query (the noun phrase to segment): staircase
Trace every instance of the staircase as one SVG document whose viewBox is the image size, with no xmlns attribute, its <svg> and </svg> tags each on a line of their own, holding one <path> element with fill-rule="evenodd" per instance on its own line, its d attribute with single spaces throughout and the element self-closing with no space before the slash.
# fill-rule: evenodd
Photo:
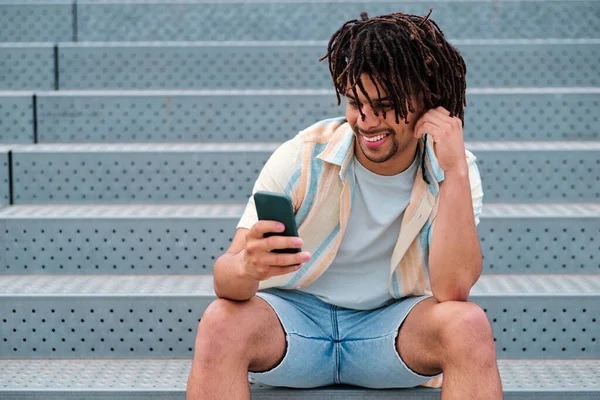
<svg viewBox="0 0 600 400">
<path fill-rule="evenodd" d="M 184 399 L 198 321 L 214 297 L 211 266 L 229 245 L 258 172 L 278 145 L 318 120 L 340 115 L 326 64 L 316 61 L 324 55 L 328 38 L 345 20 L 357 18 L 362 10 L 374 15 L 398 11 L 424 15 L 433 7 L 432 17 L 466 60 L 468 85 L 464 132 L 468 148 L 478 157 L 485 195 L 479 234 L 484 255 L 484 272 L 469 299 L 484 308 L 492 325 L 506 399 L 600 399 L 600 66 L 600 1 L 559 0 L 345 1 L 285 0 L 211 1 L 64 0 L 0 1 L 0 399 Z M 274 388 L 252 383 L 252 399 L 438 399 L 437 389 L 377 390 L 340 386 L 305 390 Z"/>
</svg>

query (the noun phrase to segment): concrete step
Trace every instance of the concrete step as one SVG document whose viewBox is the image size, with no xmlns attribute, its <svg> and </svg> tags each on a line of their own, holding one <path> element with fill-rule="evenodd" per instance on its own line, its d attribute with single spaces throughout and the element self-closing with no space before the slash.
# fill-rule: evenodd
<svg viewBox="0 0 600 400">
<path fill-rule="evenodd" d="M 15 275 L 0 277 L 0 314 L 2 318 L 2 339 L 0 349 L 3 358 L 20 359 L 43 358 L 191 358 L 197 325 L 205 309 L 215 298 L 211 275 L 96 276 L 74 275 Z M 471 299 L 485 310 L 493 328 L 499 358 L 564 359 L 599 359 L 600 352 L 597 339 L 600 296 L 600 274 L 584 275 L 489 275 L 482 276 L 471 292 Z"/>
<path fill-rule="evenodd" d="M 172 204 L 209 203 L 236 203 L 245 202 L 262 167 L 274 150 L 278 147 L 278 143 L 215 143 L 209 144 L 184 143 L 180 144 L 76 144 L 14 145 L 12 149 L 13 204 L 152 203 Z M 596 202 L 600 200 L 600 142 L 468 142 L 467 147 L 477 156 L 486 202 Z"/>
<path fill-rule="evenodd" d="M 155 399 L 172 400 L 185 398 L 186 385 L 191 363 L 187 360 L 93 360 L 39 360 L 0 360 L 0 373 L 3 377 L 0 386 L 0 395 L 3 400 L 48 399 L 55 400 L 91 398 L 101 400 L 125 399 L 130 400 Z M 566 399 L 593 400 L 600 396 L 600 360 L 499 360 L 498 365 L 502 381 L 505 399 L 516 400 L 562 400 Z M 384 400 L 400 399 L 407 400 L 432 400 L 440 398 L 440 390 L 425 388 L 382 390 L 373 390 L 343 385 L 312 389 L 294 389 L 270 387 L 256 383 L 250 383 L 251 395 L 254 400 L 276 399 L 297 400 L 341 400 L 345 399 Z"/>
<path fill-rule="evenodd" d="M 338 108 L 333 90 L 321 89 L 317 90 L 228 90 L 180 91 L 72 91 L 36 92 L 37 138 L 39 143 L 103 142 L 217 142 L 284 141 L 316 121 L 344 113 L 344 103 Z M 465 139 L 470 141 L 525 140 L 596 140 L 600 138 L 600 131 L 596 129 L 597 116 L 594 111 L 600 108 L 600 88 L 481 88 L 467 89 L 467 106 L 465 110 Z M 0 136 L 1 141 L 33 142 L 32 99 L 4 95 L 0 92 L 0 112 L 6 108 L 11 114 L 10 124 L 6 123 L 6 138 Z M 18 107 L 11 108 L 18 100 Z"/>
<path fill-rule="evenodd" d="M 5 244 L 0 249 L 0 275 L 35 274 L 211 274 L 214 262 L 230 245 L 237 223 L 245 208 L 242 204 L 217 204 L 213 205 L 38 205 L 13 206 L 0 208 L 0 243 Z M 484 260 L 484 273 L 537 274 L 561 273 L 576 274 L 589 274 L 600 273 L 599 245 L 597 240 L 600 235 L 600 203 L 531 204 L 485 203 L 478 229 Z"/>
</svg>

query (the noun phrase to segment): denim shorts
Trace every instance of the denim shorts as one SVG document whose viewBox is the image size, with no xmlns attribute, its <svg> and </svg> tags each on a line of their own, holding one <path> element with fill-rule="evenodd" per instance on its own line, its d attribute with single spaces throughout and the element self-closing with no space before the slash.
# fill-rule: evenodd
<svg viewBox="0 0 600 400">
<path fill-rule="evenodd" d="M 276 367 L 264 372 L 249 372 L 249 380 L 272 386 L 302 388 L 308 388 L 339 384 L 345 384 L 371 388 L 404 388 L 422 385 L 434 377 L 417 374 L 407 367 L 396 350 L 396 340 L 400 326 L 412 308 L 421 301 L 431 296 L 411 297 L 398 300 L 386 306 L 371 310 L 355 310 L 340 307 L 323 302 L 315 296 L 294 290 L 267 289 L 256 294 L 265 300 L 277 314 L 286 334 L 287 348 L 283 359 Z"/>
</svg>

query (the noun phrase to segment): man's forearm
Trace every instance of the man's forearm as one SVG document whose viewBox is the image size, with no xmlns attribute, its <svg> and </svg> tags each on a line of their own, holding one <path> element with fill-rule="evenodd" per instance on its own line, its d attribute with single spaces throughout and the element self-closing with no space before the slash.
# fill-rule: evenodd
<svg viewBox="0 0 600 400">
<path fill-rule="evenodd" d="M 229 253 L 225 253 L 216 261 L 213 269 L 214 283 L 214 289 L 217 296 L 221 298 L 226 298 L 232 300 L 247 300 L 253 297 L 258 289 L 260 283 L 256 280 L 242 277 L 239 273 L 240 257 L 240 253 L 235 254 Z"/>
<path fill-rule="evenodd" d="M 466 301 L 471 288 L 481 274 L 482 259 L 478 236 L 474 221 L 474 217 L 468 173 L 468 168 L 457 172 L 446 172 L 440 191 L 440 201 L 430 247 L 429 262 L 430 281 L 433 294 L 438 301 Z"/>
</svg>

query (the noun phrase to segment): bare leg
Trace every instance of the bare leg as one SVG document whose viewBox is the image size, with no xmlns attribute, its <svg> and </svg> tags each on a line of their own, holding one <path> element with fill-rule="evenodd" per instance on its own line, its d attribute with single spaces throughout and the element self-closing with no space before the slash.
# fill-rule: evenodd
<svg viewBox="0 0 600 400">
<path fill-rule="evenodd" d="M 276 314 L 265 301 L 256 296 L 247 301 L 241 302 L 219 299 L 209 306 L 203 316 L 199 325 L 195 346 L 195 351 L 187 386 L 187 400 L 250 400 L 248 380 L 248 371 L 266 371 L 276 366 L 284 358 L 286 347 L 285 333 Z"/>
<path fill-rule="evenodd" d="M 433 297 L 423 301 L 413 308 L 401 327 L 396 345 L 400 355 L 407 365 L 414 371 L 423 375 L 434 375 L 443 370 L 444 376 L 442 394 L 442 400 L 463 400 L 478 399 L 495 400 L 503 398 L 501 383 L 497 365 L 495 347 L 491 327 L 483 310 L 474 303 L 464 302 L 448 302 L 438 303 Z"/>
</svg>

